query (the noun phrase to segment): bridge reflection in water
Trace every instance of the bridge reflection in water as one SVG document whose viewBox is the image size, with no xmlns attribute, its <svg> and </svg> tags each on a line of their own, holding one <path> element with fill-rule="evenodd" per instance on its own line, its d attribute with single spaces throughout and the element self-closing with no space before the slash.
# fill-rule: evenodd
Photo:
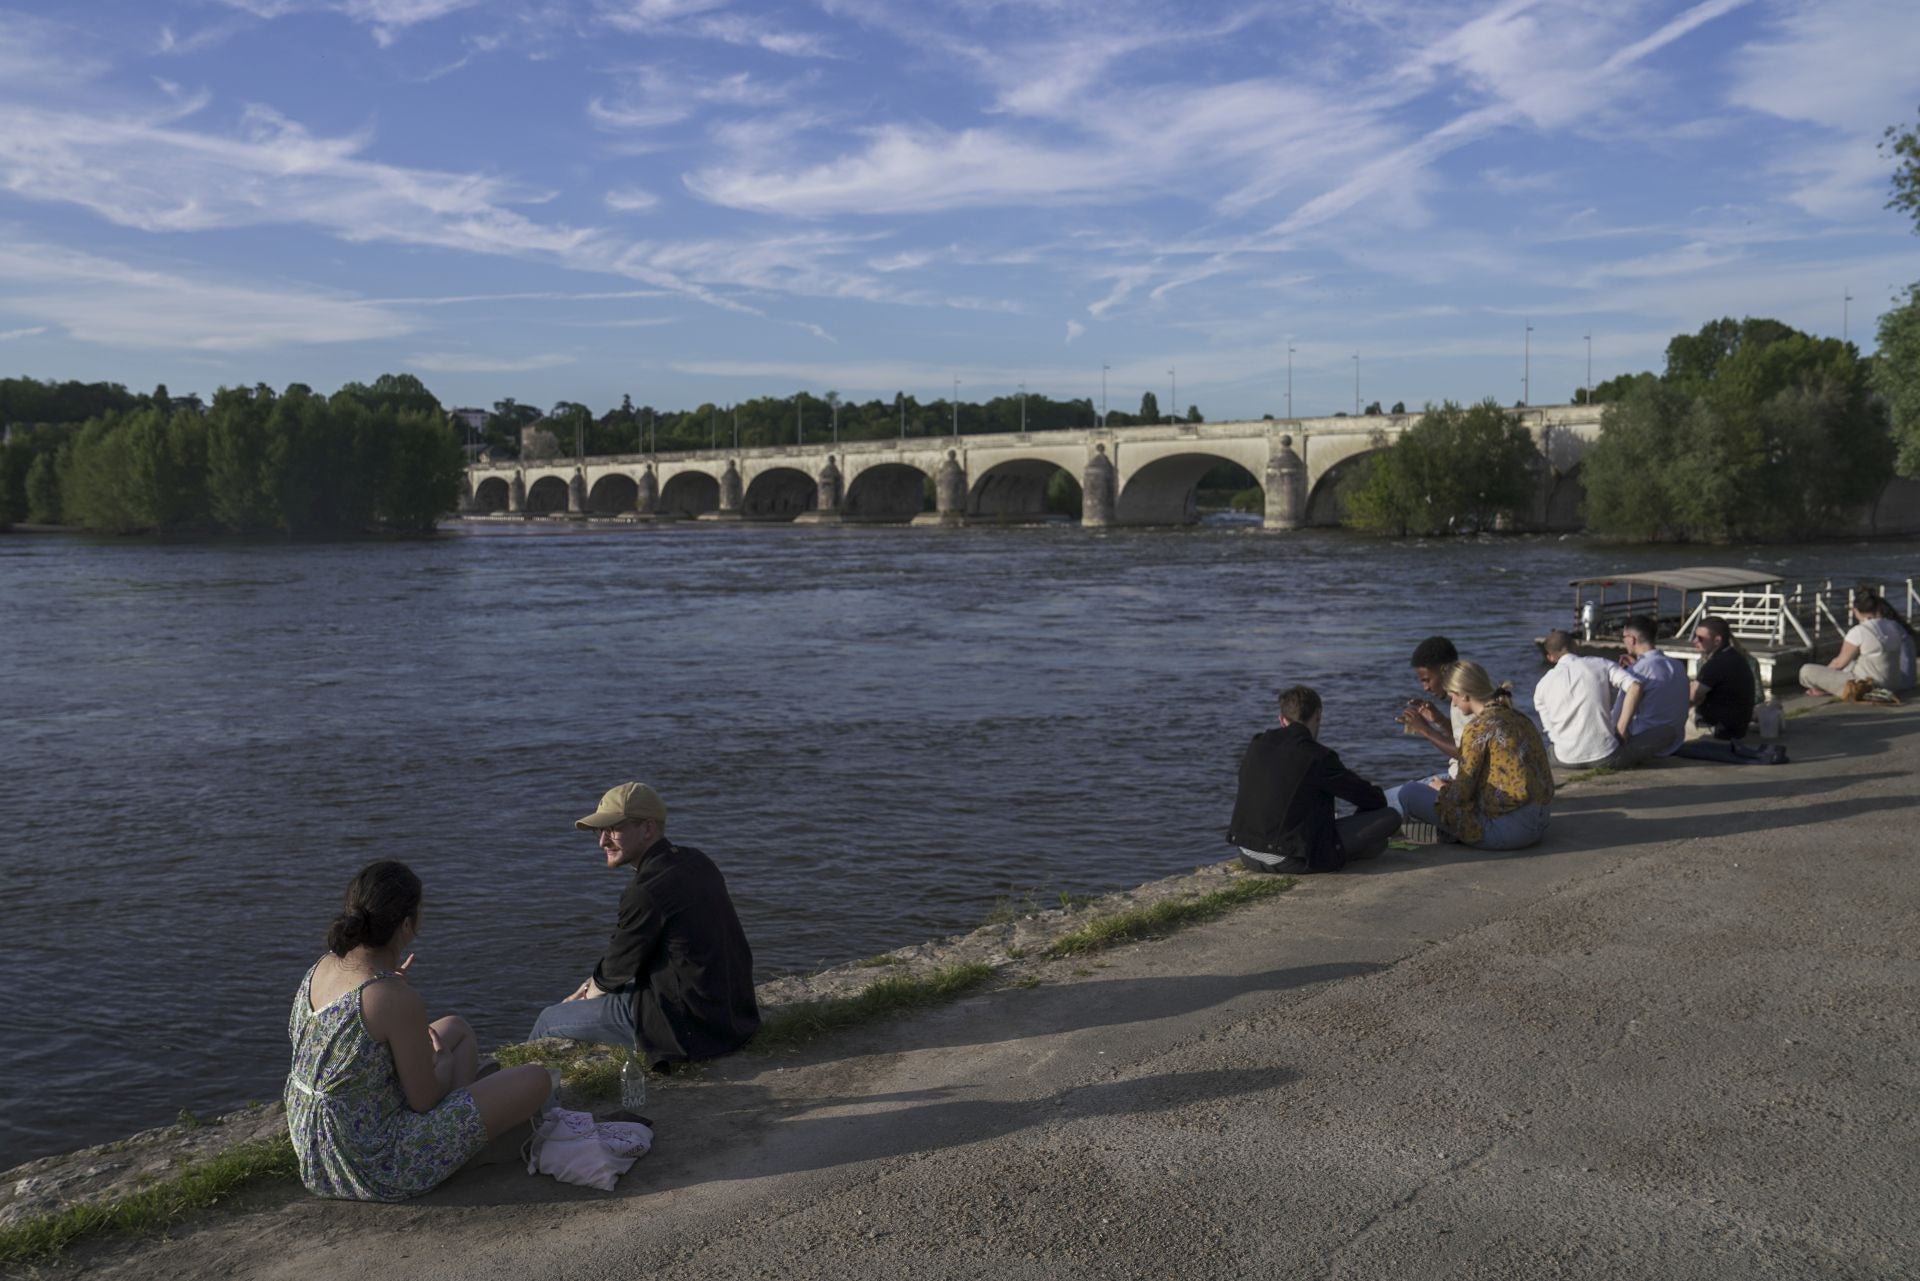
<svg viewBox="0 0 1920 1281">
<path fill-rule="evenodd" d="M 1062 470 L 1079 485 L 1086 527 L 1181 525 L 1197 521 L 1196 491 L 1201 478 L 1224 461 L 1250 471 L 1263 491 L 1263 519 L 1269 531 L 1340 523 L 1344 488 L 1362 463 L 1420 420 L 1419 413 L 914 438 L 485 464 L 468 467 L 462 511 L 468 514 L 603 516 L 645 521 L 694 518 L 719 520 L 962 524 L 1035 522 L 1049 519 L 1048 486 Z M 1601 406 L 1560 405 L 1514 410 L 1536 443 L 1538 484 L 1527 523 L 1539 529 L 1577 529 L 1583 495 L 1579 471 L 1584 450 L 1598 435 Z"/>
</svg>

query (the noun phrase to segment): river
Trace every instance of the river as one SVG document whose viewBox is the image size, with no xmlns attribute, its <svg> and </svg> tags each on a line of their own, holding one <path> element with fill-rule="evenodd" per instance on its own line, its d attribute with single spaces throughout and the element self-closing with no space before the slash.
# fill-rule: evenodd
<svg viewBox="0 0 1920 1281">
<path fill-rule="evenodd" d="M 571 825 L 612 784 L 639 777 L 663 791 L 675 839 L 707 849 L 727 875 L 764 976 L 843 961 L 978 925 L 1004 896 L 1019 901 L 1120 888 L 1221 858 L 1238 750 L 1272 719 L 1275 689 L 1305 680 L 1328 699 L 1323 737 L 1382 783 L 1407 779 L 1439 759 L 1390 721 L 1411 688 L 1406 657 L 1419 637 L 1441 631 L 1525 693 L 1538 672 L 1530 637 L 1565 619 L 1571 576 L 1649 565 L 1754 564 L 1794 573 L 1903 578 L 1916 571 L 1913 543 L 1644 551 L 1547 538 L 1381 544 L 1333 532 L 993 530 L 696 526 L 467 525 L 423 541 L 341 545 L 165 543 L 52 535 L 0 537 L 0 642 L 7 663 L 0 719 L 0 904 L 9 928 L 0 959 L 0 1166 L 280 1093 L 288 1006 L 354 868 L 378 856 L 407 860 L 427 885 L 415 978 L 434 1013 L 466 1013 L 488 1043 L 521 1038 L 539 1007 L 571 990 L 594 964 L 623 881 Z"/>
</svg>

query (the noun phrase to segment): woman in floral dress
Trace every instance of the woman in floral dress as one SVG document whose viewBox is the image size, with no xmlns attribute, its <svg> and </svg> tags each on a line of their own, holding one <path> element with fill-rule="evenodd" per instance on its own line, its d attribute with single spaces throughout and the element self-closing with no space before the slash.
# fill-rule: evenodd
<svg viewBox="0 0 1920 1281">
<path fill-rule="evenodd" d="M 376 1201 L 402 1201 L 439 1185 L 494 1137 L 529 1119 L 545 1100 L 552 1084 L 545 1070 L 535 1065 L 508 1069 L 477 1081 L 477 1048 L 472 1029 L 456 1015 L 429 1022 L 423 1001 L 406 979 L 412 956 L 400 959 L 417 935 L 422 883 L 402 862 L 380 861 L 364 867 L 349 885 L 344 908 L 328 932 L 328 952 L 307 972 L 294 999 L 288 1028 L 294 1054 L 284 1097 L 290 1132 L 305 1186 L 319 1196 Z"/>
<path fill-rule="evenodd" d="M 1532 721 L 1499 698 L 1484 668 L 1467 660 L 1448 667 L 1443 684 L 1454 706 L 1469 718 L 1460 740 L 1461 764 L 1456 778 L 1415 781 L 1401 788 L 1397 797 L 1406 816 L 1434 824 L 1443 835 L 1464 844 L 1492 850 L 1514 850 L 1538 843 L 1547 829 L 1554 790 L 1549 753 Z"/>
</svg>

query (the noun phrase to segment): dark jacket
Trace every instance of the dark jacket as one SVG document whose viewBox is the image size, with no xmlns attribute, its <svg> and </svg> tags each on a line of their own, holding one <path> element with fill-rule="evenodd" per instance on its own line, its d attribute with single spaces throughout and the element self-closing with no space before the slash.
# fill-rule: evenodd
<svg viewBox="0 0 1920 1281">
<path fill-rule="evenodd" d="M 1384 808 L 1387 802 L 1382 790 L 1343 766 L 1336 752 L 1316 742 L 1305 726 L 1294 723 L 1256 735 L 1241 760 L 1237 798 L 1228 837 L 1229 843 L 1264 853 L 1302 858 L 1310 871 L 1334 871 L 1344 866 L 1347 856 L 1334 826 L 1334 799 L 1347 800 L 1362 812 Z"/>
<path fill-rule="evenodd" d="M 592 977 L 600 987 L 614 993 L 630 986 L 638 1046 L 649 1064 L 716 1057 L 745 1045 L 759 1027 L 751 953 L 722 876 L 711 860 L 696 848 L 674 845 L 663 838 L 644 852 L 620 901 L 617 926 Z"/>
<path fill-rule="evenodd" d="M 1756 686 L 1753 670 L 1744 653 L 1726 644 L 1702 663 L 1695 679 L 1707 692 L 1697 710 L 1697 719 L 1709 726 L 1717 739 L 1736 740 L 1743 738 L 1750 727 L 1756 700 Z"/>
</svg>

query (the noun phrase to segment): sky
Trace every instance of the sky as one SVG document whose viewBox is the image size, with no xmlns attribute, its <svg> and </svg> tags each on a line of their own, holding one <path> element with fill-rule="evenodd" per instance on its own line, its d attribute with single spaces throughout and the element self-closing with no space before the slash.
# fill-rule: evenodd
<svg viewBox="0 0 1920 1281">
<path fill-rule="evenodd" d="M 211 393 L 220 386 L 304 382 L 321 391 L 388 372 L 417 374 L 449 407 L 515 400 L 681 408 L 775 394 L 982 399 L 1019 390 L 1136 409 L 1143 390 L 1216 421 L 1290 412 L 1306 417 L 1363 402 L 1565 401 L 1591 378 L 1660 367 L 1666 340 L 1720 316 L 1767 316 L 1872 348 L 1875 319 L 1920 272 L 1920 239 L 1888 200 L 1884 129 L 1920 120 L 1920 25 L 1910 0 L 1511 0 L 1457 5 L 1409 0 L 1174 5 L 1128 0 L 792 0 L 46 0 L 0 8 L 0 373 Z"/>
</svg>

